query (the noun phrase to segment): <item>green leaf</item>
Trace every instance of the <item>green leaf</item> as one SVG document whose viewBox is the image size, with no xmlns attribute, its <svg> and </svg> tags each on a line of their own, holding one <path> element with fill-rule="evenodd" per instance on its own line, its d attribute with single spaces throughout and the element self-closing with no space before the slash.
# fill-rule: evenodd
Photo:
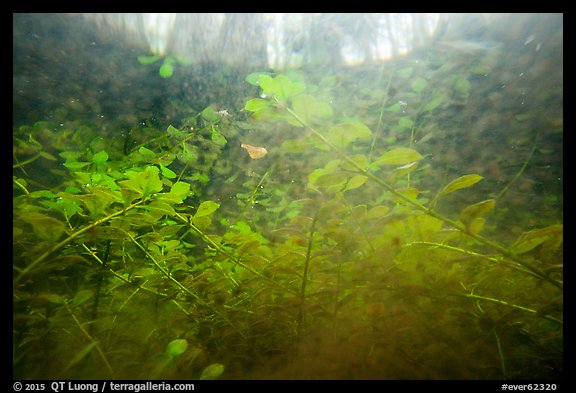
<svg viewBox="0 0 576 393">
<path fill-rule="evenodd" d="M 143 147 L 140 147 L 138 151 L 141 155 L 143 159 L 147 162 L 152 162 L 156 157 L 156 153 L 153 151 L 142 146 Z"/>
<path fill-rule="evenodd" d="M 141 207 L 148 211 L 156 220 L 166 215 L 170 217 L 175 215 L 175 211 L 173 207 L 169 204 L 164 201 L 158 200 L 154 200 L 154 201 L 145 206 Z"/>
<path fill-rule="evenodd" d="M 423 159 L 423 156 L 415 150 L 408 148 L 397 148 L 392 150 L 385 153 L 372 163 L 371 166 L 390 165 L 404 165 L 412 163 L 419 160 Z"/>
<path fill-rule="evenodd" d="M 383 205 L 379 205 L 374 207 L 367 212 L 366 217 L 367 218 L 369 219 L 374 218 L 378 218 L 383 216 L 387 214 L 390 210 L 391 209 L 387 206 Z"/>
<path fill-rule="evenodd" d="M 182 138 L 186 136 L 186 133 L 182 131 L 178 130 L 178 129 L 171 125 L 170 124 L 167 128 L 167 134 L 174 137 L 178 138 Z"/>
<path fill-rule="evenodd" d="M 212 123 L 217 121 L 220 120 L 220 116 L 211 106 L 207 106 L 201 113 L 202 118 Z"/>
<path fill-rule="evenodd" d="M 307 122 L 313 121 L 316 118 L 325 118 L 329 117 L 333 115 L 332 107 L 328 103 L 321 101 L 310 95 L 306 94 L 302 94 L 295 97 L 292 101 L 292 106 L 295 113 Z"/>
<path fill-rule="evenodd" d="M 161 57 L 159 56 L 149 56 L 141 55 L 137 57 L 139 63 L 145 65 L 149 65 L 154 63 L 161 59 Z"/>
<path fill-rule="evenodd" d="M 223 146 L 227 144 L 227 141 L 225 137 L 220 133 L 216 130 L 214 126 L 212 126 L 212 129 L 211 138 L 214 143 L 219 146 Z"/>
<path fill-rule="evenodd" d="M 358 188 L 364 184 L 368 179 L 369 178 L 363 175 L 355 175 L 350 179 L 346 185 L 345 189 L 342 191 L 345 191 L 354 189 Z"/>
<path fill-rule="evenodd" d="M 220 206 L 219 204 L 212 201 L 206 201 L 201 203 L 196 212 L 194 216 L 196 218 L 209 215 L 216 211 Z"/>
<path fill-rule="evenodd" d="M 255 98 L 247 101 L 244 108 L 249 111 L 254 112 L 258 112 L 262 110 L 271 106 L 272 102 L 269 100 L 264 99 L 260 98 Z"/>
<path fill-rule="evenodd" d="M 358 155 L 353 155 L 349 157 L 352 161 L 358 165 L 362 170 L 366 170 L 369 166 L 368 162 L 368 158 L 364 155 L 356 154 Z M 358 171 L 358 168 L 348 161 L 342 161 L 340 165 L 341 169 L 351 171 Z"/>
<path fill-rule="evenodd" d="M 178 356 L 182 354 L 186 351 L 188 347 L 188 343 L 186 339 L 176 339 L 174 340 L 173 340 L 167 345 L 166 350 L 166 354 L 170 357 L 172 358 Z"/>
<path fill-rule="evenodd" d="M 245 81 L 252 85 L 257 86 L 259 85 L 259 78 L 263 75 L 265 75 L 271 78 L 273 74 L 269 72 L 254 72 L 250 74 L 245 78 Z"/>
<path fill-rule="evenodd" d="M 61 221 L 49 216 L 35 212 L 26 212 L 19 215 L 19 219 L 29 223 L 33 228 L 40 239 L 55 242 L 59 240 L 65 230 L 65 224 Z"/>
<path fill-rule="evenodd" d="M 224 369 L 224 365 L 218 363 L 214 363 L 206 367 L 202 372 L 199 378 L 201 380 L 212 380 L 217 378 L 223 373 Z"/>
<path fill-rule="evenodd" d="M 395 168 L 388 176 L 388 181 L 391 183 L 395 183 L 399 179 L 404 176 L 416 169 L 418 166 L 418 162 L 411 162 L 411 163 Z"/>
<path fill-rule="evenodd" d="M 261 75 L 258 80 L 258 82 L 262 89 L 262 93 L 270 97 L 274 97 L 281 102 L 285 102 L 305 90 L 305 84 L 300 82 L 295 82 L 285 75 L 280 75 L 274 78 L 272 78 L 266 75 Z"/>
<path fill-rule="evenodd" d="M 125 173 L 129 180 L 120 181 L 119 183 L 122 187 L 137 193 L 142 198 L 146 198 L 153 193 L 162 191 L 163 186 L 162 182 L 159 178 L 159 168 L 155 166 L 148 166 L 143 172 L 127 171 Z"/>
<path fill-rule="evenodd" d="M 67 168 L 73 171 L 75 171 L 83 168 L 91 164 L 92 163 L 86 162 L 72 161 L 68 161 L 63 164 L 66 168 Z"/>
<path fill-rule="evenodd" d="M 53 156 L 53 155 L 43 151 L 42 151 L 38 153 L 40 154 L 38 155 L 42 156 L 42 157 L 52 161 L 57 161 L 57 158 Z"/>
<path fill-rule="evenodd" d="M 174 68 L 175 67 L 171 64 L 167 64 L 165 63 L 160 67 L 159 72 L 160 77 L 165 78 L 169 78 L 173 76 Z"/>
<path fill-rule="evenodd" d="M 169 179 L 173 179 L 177 177 L 177 174 L 165 166 L 159 163 L 162 174 L 162 176 L 167 178 Z"/>
<path fill-rule="evenodd" d="M 357 120 L 352 120 L 332 127 L 325 135 L 330 142 L 341 148 L 358 139 L 363 139 L 371 137 L 372 133 L 370 129 L 363 123 Z"/>
<path fill-rule="evenodd" d="M 437 197 L 441 197 L 458 190 L 469 187 L 473 185 L 483 179 L 483 177 L 477 174 L 468 174 L 470 175 L 465 175 L 458 178 L 452 181 L 441 190 L 439 192 Z"/>
<path fill-rule="evenodd" d="M 202 216 L 198 217 L 192 217 L 190 221 L 193 224 L 201 230 L 203 230 L 210 226 L 211 222 L 211 218 L 208 216 Z"/>
<path fill-rule="evenodd" d="M 472 205 L 470 205 L 463 209 L 460 213 L 459 218 L 466 226 L 469 232 L 476 234 L 483 228 L 484 224 L 484 220 L 482 217 L 494 209 L 496 202 L 493 198 L 488 200 L 482 201 Z"/>
<path fill-rule="evenodd" d="M 423 91 L 426 87 L 427 85 L 427 81 L 423 78 L 418 78 L 411 83 L 411 87 L 414 92 L 419 93 Z"/>
<path fill-rule="evenodd" d="M 109 157 L 106 151 L 103 150 L 97 153 L 92 156 L 92 161 L 96 164 L 101 164 L 105 163 L 108 159 Z"/>
<path fill-rule="evenodd" d="M 180 182 L 180 181 L 173 184 L 170 193 L 175 194 L 182 198 L 183 201 L 190 193 L 190 184 L 185 182 Z"/>
<path fill-rule="evenodd" d="M 544 243 L 550 240 L 562 239 L 563 235 L 563 225 L 557 224 L 543 228 L 525 232 L 521 234 L 514 244 L 511 246 L 510 251 L 519 254 L 527 252 Z"/>
</svg>

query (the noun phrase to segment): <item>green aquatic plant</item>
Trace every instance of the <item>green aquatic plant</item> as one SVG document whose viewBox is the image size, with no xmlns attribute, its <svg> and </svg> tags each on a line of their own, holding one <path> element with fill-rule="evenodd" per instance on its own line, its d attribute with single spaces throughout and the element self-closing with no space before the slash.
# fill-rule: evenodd
<svg viewBox="0 0 576 393">
<path fill-rule="evenodd" d="M 138 62 L 143 65 L 149 65 L 157 63 L 159 60 L 163 59 L 162 63 L 158 71 L 159 76 L 162 78 L 171 78 L 174 73 L 176 64 L 189 65 L 193 63 L 191 59 L 185 57 L 179 56 L 170 56 L 170 55 L 163 57 L 154 55 L 150 56 L 145 55 L 141 55 L 137 57 Z"/>
<path fill-rule="evenodd" d="M 486 177 L 466 171 L 427 190 L 421 184 L 430 179 L 429 154 L 413 142 L 422 128 L 415 117 L 378 98 L 374 124 L 379 128 L 388 122 L 407 137 L 392 140 L 382 132 L 373 132 L 370 122 L 340 110 L 330 97 L 331 84 L 316 86 L 299 73 L 254 73 L 245 78 L 260 94 L 245 103 L 245 119 L 208 107 L 172 125 L 134 129 L 124 141 L 104 139 L 85 126 L 67 128 L 63 139 L 47 122 L 17 130 L 14 173 L 14 376 L 21 378 L 181 378 L 261 377 L 286 367 L 288 371 L 309 367 L 307 348 L 322 362 L 343 357 L 337 365 L 358 364 L 352 378 L 511 377 L 522 375 L 524 363 L 554 365 L 562 349 L 562 224 L 522 231 L 511 244 L 493 240 L 491 222 L 501 201 L 474 194 L 459 209 L 447 209 L 455 197 L 476 189 Z M 422 95 L 431 90 L 428 82 L 405 70 L 396 77 L 408 80 L 410 94 Z M 267 146 L 268 155 L 253 161 L 239 146 L 254 139 L 255 146 Z M 35 167 L 41 161 L 58 180 L 50 186 L 39 181 Z M 431 96 L 417 109 L 425 118 L 438 107 Z M 476 354 L 462 362 L 462 346 Z"/>
</svg>

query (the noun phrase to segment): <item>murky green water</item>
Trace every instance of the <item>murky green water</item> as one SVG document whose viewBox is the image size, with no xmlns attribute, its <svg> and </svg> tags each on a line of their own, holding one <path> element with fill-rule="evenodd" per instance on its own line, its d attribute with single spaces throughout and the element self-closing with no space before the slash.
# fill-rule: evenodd
<svg viewBox="0 0 576 393">
<path fill-rule="evenodd" d="M 242 67 L 177 63 L 171 75 L 161 74 L 161 62 L 145 64 L 136 60 L 143 51 L 98 40 L 96 26 L 75 37 L 65 34 L 69 16 L 16 15 L 14 20 L 13 231 L 13 376 L 17 379 L 552 379 L 563 377 L 562 133 L 563 129 L 562 16 L 535 18 L 532 27 L 517 28 L 503 41 L 482 46 L 428 45 L 400 58 L 351 67 L 306 66 L 282 72 Z"/>
</svg>

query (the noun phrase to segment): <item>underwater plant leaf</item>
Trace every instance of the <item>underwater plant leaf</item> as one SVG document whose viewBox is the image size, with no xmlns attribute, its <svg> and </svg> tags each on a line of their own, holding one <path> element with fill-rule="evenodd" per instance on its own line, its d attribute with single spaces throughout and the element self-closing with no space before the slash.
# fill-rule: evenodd
<svg viewBox="0 0 576 393">
<path fill-rule="evenodd" d="M 208 121 L 209 122 L 217 122 L 220 118 L 220 116 L 214 108 L 210 106 L 207 106 L 201 113 L 202 118 Z"/>
<path fill-rule="evenodd" d="M 365 155 L 357 154 L 358 155 L 353 155 L 349 157 L 352 161 L 353 161 L 360 167 L 364 170 L 365 170 L 369 167 L 368 159 Z M 343 161 L 341 164 L 341 168 L 344 170 L 353 171 L 358 171 L 358 168 L 348 161 Z"/>
<path fill-rule="evenodd" d="M 544 228 L 528 231 L 521 234 L 514 244 L 510 247 L 510 251 L 519 254 L 525 253 L 546 242 L 552 240 L 561 239 L 563 236 L 563 225 L 559 224 L 555 224 Z"/>
<path fill-rule="evenodd" d="M 73 171 L 75 171 L 83 168 L 89 165 L 91 165 L 92 164 L 88 162 L 72 161 L 66 161 L 66 162 L 62 164 L 67 168 Z"/>
<path fill-rule="evenodd" d="M 371 130 L 363 123 L 357 120 L 353 120 L 331 127 L 325 136 L 330 142 L 339 147 L 342 148 L 346 146 L 350 143 L 358 139 L 368 138 L 372 136 Z"/>
<path fill-rule="evenodd" d="M 305 152 L 310 145 L 306 140 L 302 139 L 288 139 L 290 140 L 285 140 L 280 147 L 281 152 L 292 153 L 300 153 Z"/>
<path fill-rule="evenodd" d="M 412 162 L 408 164 L 400 166 L 401 167 L 396 168 L 389 174 L 388 179 L 389 183 L 394 183 L 399 179 L 409 173 L 416 169 L 418 166 L 418 162 L 416 161 L 417 162 Z"/>
<path fill-rule="evenodd" d="M 255 98 L 247 101 L 244 107 L 244 109 L 245 109 L 252 112 L 258 112 L 262 110 L 271 106 L 272 102 L 269 100 L 264 99 L 260 98 Z"/>
<path fill-rule="evenodd" d="M 412 163 L 420 160 L 424 158 L 422 155 L 415 150 L 408 148 L 397 148 L 387 152 L 383 154 L 377 159 L 371 163 L 371 166 L 390 165 L 404 165 Z"/>
<path fill-rule="evenodd" d="M 387 214 L 390 210 L 391 209 L 387 206 L 383 205 L 379 205 L 374 207 L 367 212 L 366 217 L 368 219 L 381 217 Z"/>
<path fill-rule="evenodd" d="M 465 175 L 458 178 L 452 181 L 441 190 L 438 193 L 437 197 L 441 197 L 458 190 L 469 187 L 473 185 L 483 179 L 483 177 L 477 174 L 468 174 L 470 175 Z"/>
<path fill-rule="evenodd" d="M 414 199 L 414 200 L 419 196 L 420 192 L 420 190 L 414 187 L 402 187 L 395 190 L 399 193 L 410 199 Z M 407 203 L 406 202 L 406 201 L 400 198 L 395 197 L 391 198 L 398 203 L 403 204 Z"/>
<path fill-rule="evenodd" d="M 308 123 L 316 118 L 325 118 L 329 117 L 333 115 L 332 107 L 328 103 L 321 101 L 310 95 L 306 94 L 302 94 L 295 97 L 292 101 L 292 106 L 295 113 L 300 117 Z"/>
<path fill-rule="evenodd" d="M 37 153 L 44 158 L 53 161 L 57 161 L 58 159 L 51 154 L 43 151 Z"/>
<path fill-rule="evenodd" d="M 92 161 L 96 164 L 101 164 L 105 163 L 108 159 L 109 157 L 106 151 L 102 150 L 92 156 Z"/>
<path fill-rule="evenodd" d="M 459 218 L 466 226 L 469 232 L 473 229 L 479 229 L 483 226 L 483 222 L 476 219 L 478 219 L 485 215 L 494 209 L 496 202 L 494 199 L 490 199 L 465 207 L 460 213 Z M 471 228 L 474 226 L 476 228 Z"/>
<path fill-rule="evenodd" d="M 205 201 L 200 204 L 194 216 L 196 218 L 206 216 L 211 214 L 217 210 L 220 206 L 221 205 L 217 203 L 212 201 Z"/>
<path fill-rule="evenodd" d="M 259 78 L 263 75 L 265 75 L 271 78 L 273 74 L 269 72 L 254 72 L 245 77 L 245 81 L 254 86 L 258 86 L 259 84 Z"/>
<path fill-rule="evenodd" d="M 474 217 L 467 223 L 466 228 L 467 226 L 467 231 L 472 234 L 479 234 L 484 227 L 485 223 L 486 222 L 484 218 L 480 217 Z"/>
<path fill-rule="evenodd" d="M 274 97 L 279 101 L 284 103 L 288 100 L 304 91 L 306 87 L 304 83 L 292 81 L 287 75 L 280 75 L 273 78 L 267 75 L 261 75 L 258 79 L 259 84 L 262 89 L 263 94 L 269 97 Z"/>
<path fill-rule="evenodd" d="M 327 173 L 323 174 L 314 180 L 315 181 L 308 185 L 314 188 L 323 188 L 327 191 L 336 191 L 340 190 L 344 187 L 348 180 L 348 174 L 341 172 L 336 172 L 334 173 Z"/>
<path fill-rule="evenodd" d="M 165 177 L 169 179 L 172 179 L 177 177 L 177 174 L 170 169 L 163 165 L 164 164 L 159 164 L 160 166 L 161 172 L 163 177 Z"/>
<path fill-rule="evenodd" d="M 52 217 L 36 212 L 25 212 L 19 215 L 19 219 L 20 219 L 31 224 L 35 232 L 41 239 L 55 242 L 61 237 L 65 230 L 65 224 L 61 221 Z"/>
<path fill-rule="evenodd" d="M 418 78 L 411 83 L 411 88 L 414 92 L 419 93 L 423 91 L 426 87 L 427 85 L 427 81 L 423 78 L 419 77 L 421 78 Z"/>
<path fill-rule="evenodd" d="M 166 348 L 166 354 L 171 358 L 178 356 L 182 354 L 186 351 L 188 347 L 188 343 L 186 339 L 176 339 L 174 340 L 173 340 L 169 343 L 168 344 Z"/>
<path fill-rule="evenodd" d="M 174 216 L 175 212 L 174 208 L 169 204 L 159 200 L 155 200 L 147 205 L 142 207 L 152 214 L 152 215 L 158 219 L 165 215 L 170 216 Z"/>
<path fill-rule="evenodd" d="M 219 146 L 223 146 L 227 144 L 227 139 L 220 133 L 216 130 L 214 126 L 212 126 L 211 139 L 215 144 Z"/>
<path fill-rule="evenodd" d="M 356 175 L 351 178 L 350 179 L 346 185 L 346 186 L 343 191 L 351 190 L 354 189 L 358 188 L 364 184 L 368 179 L 368 177 L 363 175 Z"/>
<path fill-rule="evenodd" d="M 156 153 L 151 150 L 143 146 L 139 148 L 138 151 L 142 157 L 146 162 L 152 162 L 156 157 Z"/>
<path fill-rule="evenodd" d="M 161 57 L 159 56 L 151 56 L 139 55 L 137 58 L 138 62 L 141 64 L 145 65 L 149 65 L 154 63 L 161 59 Z"/>
<path fill-rule="evenodd" d="M 169 135 L 180 139 L 186 136 L 186 133 L 182 131 L 171 125 L 170 124 L 167 128 L 167 134 Z"/>
<path fill-rule="evenodd" d="M 165 78 L 169 78 L 173 76 L 174 68 L 175 67 L 171 64 L 167 64 L 166 62 L 160 67 L 159 72 L 160 77 Z"/>
<path fill-rule="evenodd" d="M 124 180 L 119 182 L 120 186 L 131 190 L 139 194 L 141 198 L 146 198 L 153 193 L 162 191 L 163 186 L 162 182 L 159 178 L 160 169 L 155 166 L 147 166 L 143 172 L 132 171 L 126 171 L 125 173 L 129 180 Z"/>
<path fill-rule="evenodd" d="M 206 367 L 202 372 L 199 378 L 199 380 L 212 380 L 217 378 L 223 373 L 224 369 L 224 365 L 218 363 L 214 363 Z"/>
<path fill-rule="evenodd" d="M 173 184 L 171 189 L 169 193 L 177 195 L 184 200 L 190 193 L 190 184 L 188 183 L 179 181 Z"/>
</svg>

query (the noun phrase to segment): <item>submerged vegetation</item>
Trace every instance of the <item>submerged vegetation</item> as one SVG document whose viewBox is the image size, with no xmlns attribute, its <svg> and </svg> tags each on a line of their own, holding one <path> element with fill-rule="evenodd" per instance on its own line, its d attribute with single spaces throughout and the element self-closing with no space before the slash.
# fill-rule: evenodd
<svg viewBox="0 0 576 393">
<path fill-rule="evenodd" d="M 146 122 L 121 136 L 107 138 L 80 120 L 66 121 L 63 127 L 47 120 L 19 127 L 14 139 L 14 332 L 13 361 L 15 378 L 235 379 L 252 378 L 348 378 L 502 379 L 557 378 L 563 374 L 562 223 L 553 217 L 518 228 L 532 213 L 500 208 L 500 201 L 516 186 L 538 145 L 537 137 L 524 143 L 531 148 L 504 183 L 489 191 L 481 187 L 487 174 L 459 166 L 455 175 L 433 159 L 432 149 L 418 141 L 434 139 L 429 120 L 435 111 L 449 104 L 461 107 L 470 97 L 472 86 L 469 77 L 456 74 L 432 95 L 427 78 L 414 76 L 413 67 L 404 67 L 387 79 L 382 97 L 363 96 L 357 110 L 333 91 L 347 88 L 332 75 L 314 82 L 297 72 L 279 74 L 256 72 L 245 77 L 253 89 L 239 112 L 210 106 L 163 127 Z M 399 79 L 415 103 L 408 106 L 401 100 L 389 100 Z"/>
</svg>

